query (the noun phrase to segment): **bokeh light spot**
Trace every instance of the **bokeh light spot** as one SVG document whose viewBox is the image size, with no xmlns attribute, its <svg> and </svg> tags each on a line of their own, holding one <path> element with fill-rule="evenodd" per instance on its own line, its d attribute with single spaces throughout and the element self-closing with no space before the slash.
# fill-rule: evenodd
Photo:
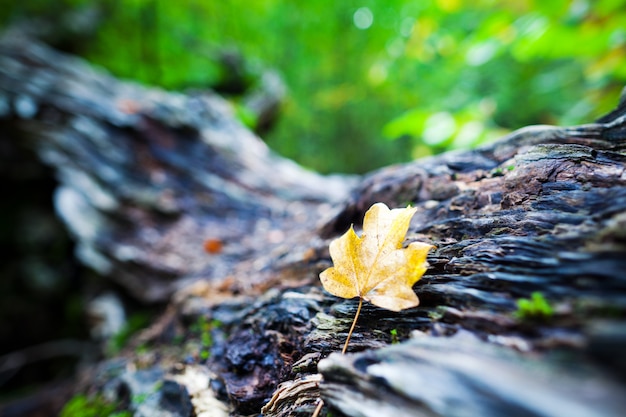
<svg viewBox="0 0 626 417">
<path fill-rule="evenodd" d="M 354 12 L 353 18 L 353 22 L 355 26 L 359 29 L 363 30 L 368 29 L 372 25 L 374 20 L 374 16 L 371 10 L 367 7 L 361 7 Z"/>
</svg>

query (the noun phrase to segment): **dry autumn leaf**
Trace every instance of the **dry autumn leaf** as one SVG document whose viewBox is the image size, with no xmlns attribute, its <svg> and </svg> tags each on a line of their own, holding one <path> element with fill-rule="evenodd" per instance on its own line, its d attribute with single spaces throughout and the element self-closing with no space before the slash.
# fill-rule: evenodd
<svg viewBox="0 0 626 417">
<path fill-rule="evenodd" d="M 330 243 L 330 253 L 334 266 L 323 271 L 320 276 L 323 287 L 332 294 L 344 298 L 359 297 L 359 305 L 343 351 L 345 352 L 348 342 L 361 309 L 362 301 L 366 300 L 377 306 L 394 311 L 398 311 L 417 306 L 420 300 L 411 288 L 421 277 L 427 269 L 426 257 L 432 246 L 421 242 L 414 242 L 403 249 L 402 245 L 412 217 L 417 212 L 415 208 L 396 209 L 390 210 L 384 203 L 376 203 L 366 212 L 363 224 L 363 232 L 360 238 L 352 227 L 343 235 Z"/>
</svg>

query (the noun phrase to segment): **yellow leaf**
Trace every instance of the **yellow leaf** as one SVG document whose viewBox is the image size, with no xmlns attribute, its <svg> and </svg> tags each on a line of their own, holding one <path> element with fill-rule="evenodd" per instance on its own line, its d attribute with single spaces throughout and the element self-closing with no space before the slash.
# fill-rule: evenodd
<svg viewBox="0 0 626 417">
<path fill-rule="evenodd" d="M 406 248 L 401 247 L 409 226 L 410 221 L 416 211 L 415 208 L 396 209 L 390 210 L 384 203 L 376 203 L 365 214 L 362 237 L 358 237 L 352 227 L 342 236 L 330 243 L 330 253 L 334 266 L 322 272 L 319 277 L 325 289 L 332 294 L 344 298 L 358 297 L 380 307 L 393 311 L 397 311 L 417 306 L 420 301 L 411 288 L 421 277 L 427 268 L 426 257 L 432 246 L 421 242 L 413 242 Z"/>
<path fill-rule="evenodd" d="M 388 310 L 397 311 L 417 306 L 420 301 L 411 288 L 421 277 L 427 269 L 426 257 L 432 246 L 421 242 L 413 242 L 406 248 L 401 248 L 411 220 L 416 211 L 415 208 L 396 209 L 390 210 L 384 203 L 376 203 L 366 212 L 363 224 L 363 233 L 359 238 L 352 227 L 341 237 L 331 242 L 329 250 L 334 266 L 327 269 L 320 274 L 322 285 L 331 294 L 344 298 L 359 297 L 359 304 L 342 352 L 345 353 L 361 309 L 363 300 Z"/>
</svg>

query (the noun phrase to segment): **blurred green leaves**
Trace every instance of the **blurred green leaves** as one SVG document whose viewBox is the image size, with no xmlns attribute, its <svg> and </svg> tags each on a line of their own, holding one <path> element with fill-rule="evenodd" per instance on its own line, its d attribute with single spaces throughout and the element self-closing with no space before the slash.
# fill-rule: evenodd
<svg viewBox="0 0 626 417">
<path fill-rule="evenodd" d="M 265 66 L 278 69 L 290 90 L 277 125 L 263 136 L 270 146 L 280 153 L 319 171 L 364 172 L 384 165 L 442 151 L 479 145 L 514 129 L 531 124 L 575 124 L 591 121 L 613 107 L 626 80 L 626 0 L 476 0 L 470 3 L 459 0 L 346 0 L 342 2 L 270 0 L 247 1 L 157 0 L 64 0 L 60 6 L 43 0 L 24 2 L 5 0 L 9 5 L 0 16 L 4 22 L 15 16 L 31 14 L 53 16 L 61 9 L 97 8 L 102 17 L 92 38 L 77 39 L 78 50 L 88 59 L 123 77 L 175 89 L 214 87 L 232 95 L 254 86 Z M 253 127 L 255 123 L 253 116 L 233 97 L 242 121 Z M 244 58 L 243 66 L 223 65 L 235 55 L 228 51 L 239 51 Z M 233 78 L 234 68 L 243 71 Z"/>
</svg>

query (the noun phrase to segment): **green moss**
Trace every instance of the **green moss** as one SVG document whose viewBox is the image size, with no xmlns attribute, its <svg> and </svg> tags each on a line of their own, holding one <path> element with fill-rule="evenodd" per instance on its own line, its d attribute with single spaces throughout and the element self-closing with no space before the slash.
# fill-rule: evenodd
<svg viewBox="0 0 626 417">
<path fill-rule="evenodd" d="M 132 403 L 135 404 L 141 404 L 145 402 L 148 397 L 149 397 L 150 393 L 140 393 L 132 396 Z"/>
<path fill-rule="evenodd" d="M 517 302 L 518 308 L 514 315 L 521 320 L 529 320 L 540 319 L 544 320 L 552 317 L 554 313 L 553 309 L 545 298 L 541 292 L 532 292 L 530 299 L 519 299 Z"/>
<path fill-rule="evenodd" d="M 436 321 L 438 321 L 442 319 L 446 312 L 446 307 L 442 306 L 438 306 L 435 310 L 432 310 L 428 312 L 428 316 L 431 320 Z"/>
<path fill-rule="evenodd" d="M 100 417 L 104 416 L 113 417 L 131 417 L 132 413 L 128 411 L 119 411 L 119 405 L 114 403 L 109 402 L 100 396 L 95 396 L 89 397 L 83 394 L 77 394 L 68 401 L 60 412 L 60 417 Z"/>
<path fill-rule="evenodd" d="M 150 318 L 149 314 L 141 312 L 143 313 L 137 313 L 130 316 L 123 329 L 110 339 L 107 348 L 107 353 L 110 355 L 115 355 L 125 346 L 132 336 L 134 334 L 139 330 L 143 329 L 149 324 Z"/>
<path fill-rule="evenodd" d="M 195 337 L 199 338 L 200 344 L 200 349 L 199 356 L 202 360 L 206 360 L 210 355 L 210 348 L 212 347 L 213 343 L 212 331 L 220 327 L 223 324 L 217 320 L 208 321 L 205 317 L 201 316 L 196 321 L 196 322 L 189 327 L 190 333 Z"/>
</svg>

